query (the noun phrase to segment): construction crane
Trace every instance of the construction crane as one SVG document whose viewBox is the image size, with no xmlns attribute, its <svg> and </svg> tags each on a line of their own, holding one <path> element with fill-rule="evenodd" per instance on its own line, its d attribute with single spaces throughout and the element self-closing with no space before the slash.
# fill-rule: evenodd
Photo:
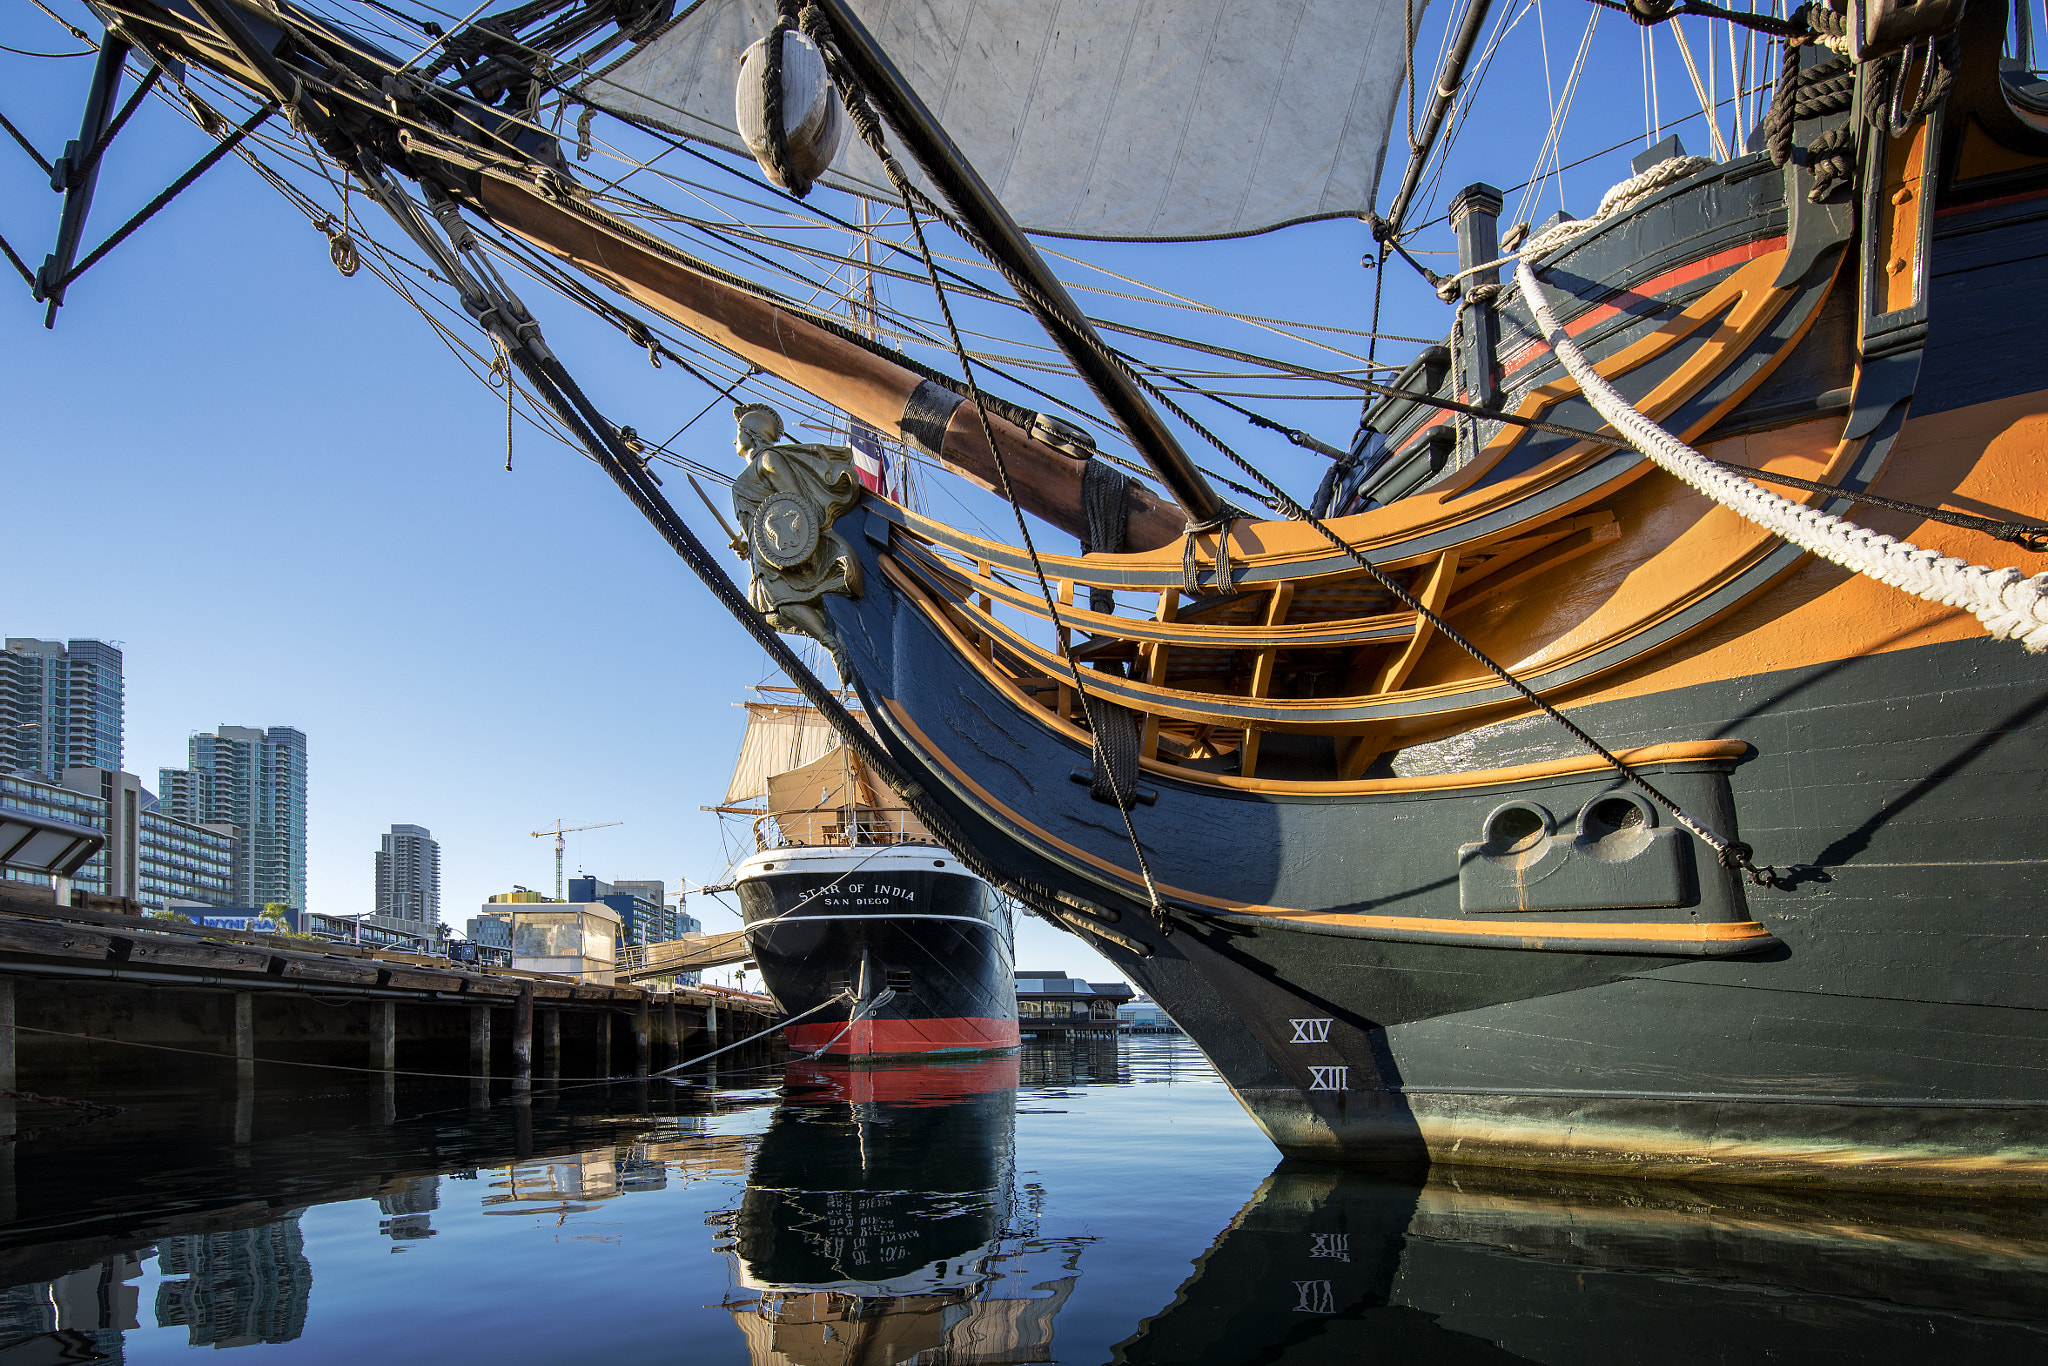
<svg viewBox="0 0 2048 1366">
<path fill-rule="evenodd" d="M 590 824 L 573 827 L 564 827 L 559 818 L 556 827 L 529 833 L 537 838 L 553 835 L 555 842 L 555 898 L 558 902 L 564 899 L 564 888 L 563 865 L 565 845 L 564 834 L 621 825 L 625 822 L 616 821 Z"/>
</svg>

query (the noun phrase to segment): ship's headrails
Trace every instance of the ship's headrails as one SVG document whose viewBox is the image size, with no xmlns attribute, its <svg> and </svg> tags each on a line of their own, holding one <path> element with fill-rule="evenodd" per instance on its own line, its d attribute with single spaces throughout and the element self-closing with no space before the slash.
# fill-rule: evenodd
<svg viewBox="0 0 2048 1366">
<path fill-rule="evenodd" d="M 1042 766 L 1087 779 L 1094 741 L 1055 634 L 1070 632 L 1091 700 L 1134 714 L 1148 825 L 1239 821 L 1212 869 L 1192 838 L 1176 850 L 1199 865 L 1161 895 L 1216 922 L 1247 918 L 1322 934 L 1596 952 L 1721 955 L 1776 949 L 1726 870 L 1694 866 L 1696 849 L 1560 731 L 1542 754 L 1573 756 L 1574 775 L 1449 772 L 1432 792 L 1464 848 L 1431 852 L 1435 892 L 1384 906 L 1251 890 L 1287 884 L 1281 856 L 1245 855 L 1267 838 L 1298 852 L 1325 808 L 1417 800 L 1411 755 L 1530 713 L 1526 703 L 1436 626 L 1442 620 L 1548 700 L 1577 706 L 1982 636 L 1974 619 L 1810 558 L 1613 444 L 1441 414 L 1420 397 L 1456 388 L 1456 339 L 1410 369 L 1416 395 L 1374 409 L 1386 448 L 1375 486 L 1394 499 L 1327 524 L 1429 610 L 1403 604 L 1304 523 L 1238 521 L 1228 526 L 1228 580 L 1218 578 L 1218 532 L 1194 535 L 1192 591 L 1179 545 L 1136 554 L 1040 555 L 1058 610 L 1049 617 L 1028 554 L 875 499 L 853 517 L 898 640 L 866 652 L 877 719 L 970 807 L 1075 874 L 1142 905 L 1142 876 L 1115 821 L 1090 822 L 1017 773 Z M 1811 175 L 1756 154 L 1698 170 L 1539 260 L 1568 330 L 1627 401 L 1713 459 L 1840 490 L 1774 492 L 1971 563 L 2039 568 L 2019 545 L 1858 502 L 1859 492 L 2037 522 L 2048 512 L 2048 394 L 2024 382 L 2040 340 L 2016 336 L 1996 359 L 1938 326 L 1952 290 L 1987 290 L 1983 262 L 2020 260 L 2003 287 L 2048 306 L 2044 219 L 2026 198 L 2048 188 L 2048 162 L 1995 144 L 1975 121 L 1962 132 L 1927 127 L 1872 153 L 1867 173 L 1886 211 L 1810 202 Z M 1502 411 L 1589 432 L 1603 426 L 1507 292 L 1481 301 L 1497 318 Z M 1736 760 L 1703 736 L 1698 753 L 1662 754 L 1659 783 L 1730 831 L 1738 824 L 1724 775 Z M 932 672 L 929 648 L 902 644 L 905 620 L 924 622 L 946 663 L 944 687 L 890 669 Z M 1007 742 L 948 720 L 966 697 Z M 1909 283 L 1872 290 L 1873 252 Z M 1951 274 L 1933 244 L 1971 239 Z M 2019 198 L 1985 195 L 1986 175 L 2026 190 Z M 870 603 L 862 630 L 879 639 L 882 607 Z"/>
</svg>

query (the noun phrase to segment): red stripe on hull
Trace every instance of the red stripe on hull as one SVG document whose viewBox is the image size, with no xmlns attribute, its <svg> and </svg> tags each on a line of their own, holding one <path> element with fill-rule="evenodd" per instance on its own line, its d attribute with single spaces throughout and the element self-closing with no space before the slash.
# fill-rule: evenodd
<svg viewBox="0 0 2048 1366">
<path fill-rule="evenodd" d="M 789 1026 L 784 1030 L 785 1040 L 793 1049 L 808 1051 L 824 1048 L 826 1056 L 849 1057 L 995 1050 L 1019 1047 L 1021 1040 L 1018 1021 L 1011 1019 L 962 1018 L 898 1019 L 859 1020 L 850 1026 L 833 1022 Z"/>
<path fill-rule="evenodd" d="M 917 1061 L 878 1066 L 849 1067 L 839 1059 L 796 1063 L 787 1070 L 785 1080 L 797 1104 L 879 1103 L 912 1106 L 949 1106 L 978 1095 L 1016 1088 L 1020 1083 L 1020 1058 L 1014 1053 L 1003 1057 L 943 1062 Z"/>
</svg>

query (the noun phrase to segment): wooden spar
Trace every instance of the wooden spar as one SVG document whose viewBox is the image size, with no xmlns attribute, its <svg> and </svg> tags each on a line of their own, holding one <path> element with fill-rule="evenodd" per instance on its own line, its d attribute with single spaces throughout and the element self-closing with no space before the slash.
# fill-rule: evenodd
<svg viewBox="0 0 2048 1366">
<path fill-rule="evenodd" d="M 921 374 L 832 332 L 797 312 L 714 276 L 682 255 L 597 210 L 550 201 L 522 182 L 487 171 L 482 177 L 480 206 L 502 227 L 634 299 L 701 337 L 884 432 L 897 432 L 919 446 L 906 424 L 906 410 L 925 379 Z M 1081 485 L 1082 462 L 1038 441 L 993 411 L 987 415 L 1022 508 L 1060 529 L 1085 538 Z M 951 413 L 937 457 L 946 467 L 988 490 L 999 490 L 998 473 L 970 404 L 960 403 Z M 1130 495 L 1127 549 L 1136 552 L 1167 546 L 1181 537 L 1186 517 L 1180 508 L 1134 486 Z"/>
</svg>

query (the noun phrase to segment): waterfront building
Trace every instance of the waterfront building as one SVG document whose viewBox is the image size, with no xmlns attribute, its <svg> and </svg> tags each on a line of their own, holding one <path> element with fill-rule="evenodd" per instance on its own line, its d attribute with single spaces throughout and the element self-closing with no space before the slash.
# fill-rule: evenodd
<svg viewBox="0 0 2048 1366">
<path fill-rule="evenodd" d="M 665 904 L 665 884 L 659 881 L 629 881 L 607 882 L 593 877 L 584 876 L 568 880 L 569 902 L 597 902 L 611 907 L 618 915 L 620 922 L 619 947 L 635 946 L 672 941 L 684 933 L 701 932 L 701 924 L 679 908 Z"/>
<path fill-rule="evenodd" d="M 9 771 L 54 784 L 67 767 L 92 766 L 120 771 L 123 760 L 124 689 L 122 651 L 98 640 L 49 641 L 31 638 L 6 638 L 0 653 L 0 772 Z"/>
<path fill-rule="evenodd" d="M 379 1211 L 385 1217 L 379 1221 L 379 1233 L 395 1241 L 416 1241 L 434 1237 L 436 1232 L 431 1225 L 431 1213 L 439 1208 L 438 1191 L 440 1176 L 430 1175 L 422 1177 L 401 1178 L 386 1184 L 375 1196 Z"/>
<path fill-rule="evenodd" d="M 1021 1032 L 1113 1032 L 1118 1025 L 1118 1007 L 1134 998 L 1133 989 L 1123 982 L 1092 983 L 1070 977 L 1062 971 L 1019 971 L 1015 973 L 1020 1028 Z"/>
<path fill-rule="evenodd" d="M 565 902 L 523 891 L 493 896 L 468 923 L 469 938 L 478 944 L 508 945 L 514 967 L 524 971 L 562 974 L 587 983 L 613 985 L 620 934 L 619 912 L 605 902 Z M 501 920 L 502 930 L 490 924 Z"/>
<path fill-rule="evenodd" d="M 375 857 L 375 914 L 382 918 L 437 924 L 440 918 L 440 847 L 425 827 L 408 824 L 394 824 L 389 832 L 381 837 L 381 846 Z"/>
<path fill-rule="evenodd" d="M 59 785 L 16 776 L 0 777 L 0 808 L 58 820 L 95 831 L 106 840 L 105 846 L 70 879 L 74 889 L 91 895 L 124 898 L 154 912 L 181 903 L 217 907 L 231 902 L 234 838 L 231 829 L 190 824 L 167 815 L 136 775 L 94 767 L 67 768 Z M 8 880 L 48 888 L 50 877 L 11 867 L 3 872 Z"/>
<path fill-rule="evenodd" d="M 237 833 L 233 900 L 238 904 L 260 905 L 276 903 L 303 909 L 306 893 L 307 737 L 294 727 L 273 726 L 265 730 L 222 725 L 213 733 L 196 733 L 190 738 L 188 767 L 160 770 L 160 800 L 170 815 L 190 823 L 233 825 Z"/>
<path fill-rule="evenodd" d="M 607 882 L 588 876 L 569 880 L 568 887 L 571 902 L 593 902 L 606 905 L 619 915 L 620 928 L 617 945 L 619 949 L 673 941 L 685 934 L 701 932 L 701 923 L 681 907 L 666 905 L 665 884 L 657 879 Z M 701 971 L 678 974 L 674 980 L 682 985 L 701 985 Z"/>
<path fill-rule="evenodd" d="M 14 895 L 28 894 L 44 900 L 51 895 L 52 877 L 48 869 L 53 863 L 68 864 L 96 836 L 103 839 L 107 831 L 103 804 L 95 798 L 23 776 L 0 773 L 0 824 L 10 832 L 5 848 L 0 848 L 0 888 Z M 70 875 L 73 888 L 93 894 L 103 894 L 103 854 L 97 854 Z M 50 848 L 68 834 L 74 843 L 69 850 Z M 24 818 L 19 822 L 6 822 L 9 813 Z"/>
<path fill-rule="evenodd" d="M 1132 1033 L 1177 1033 L 1181 1032 L 1168 1014 L 1147 994 L 1141 993 L 1133 999 L 1117 1006 L 1118 1029 Z"/>
</svg>

